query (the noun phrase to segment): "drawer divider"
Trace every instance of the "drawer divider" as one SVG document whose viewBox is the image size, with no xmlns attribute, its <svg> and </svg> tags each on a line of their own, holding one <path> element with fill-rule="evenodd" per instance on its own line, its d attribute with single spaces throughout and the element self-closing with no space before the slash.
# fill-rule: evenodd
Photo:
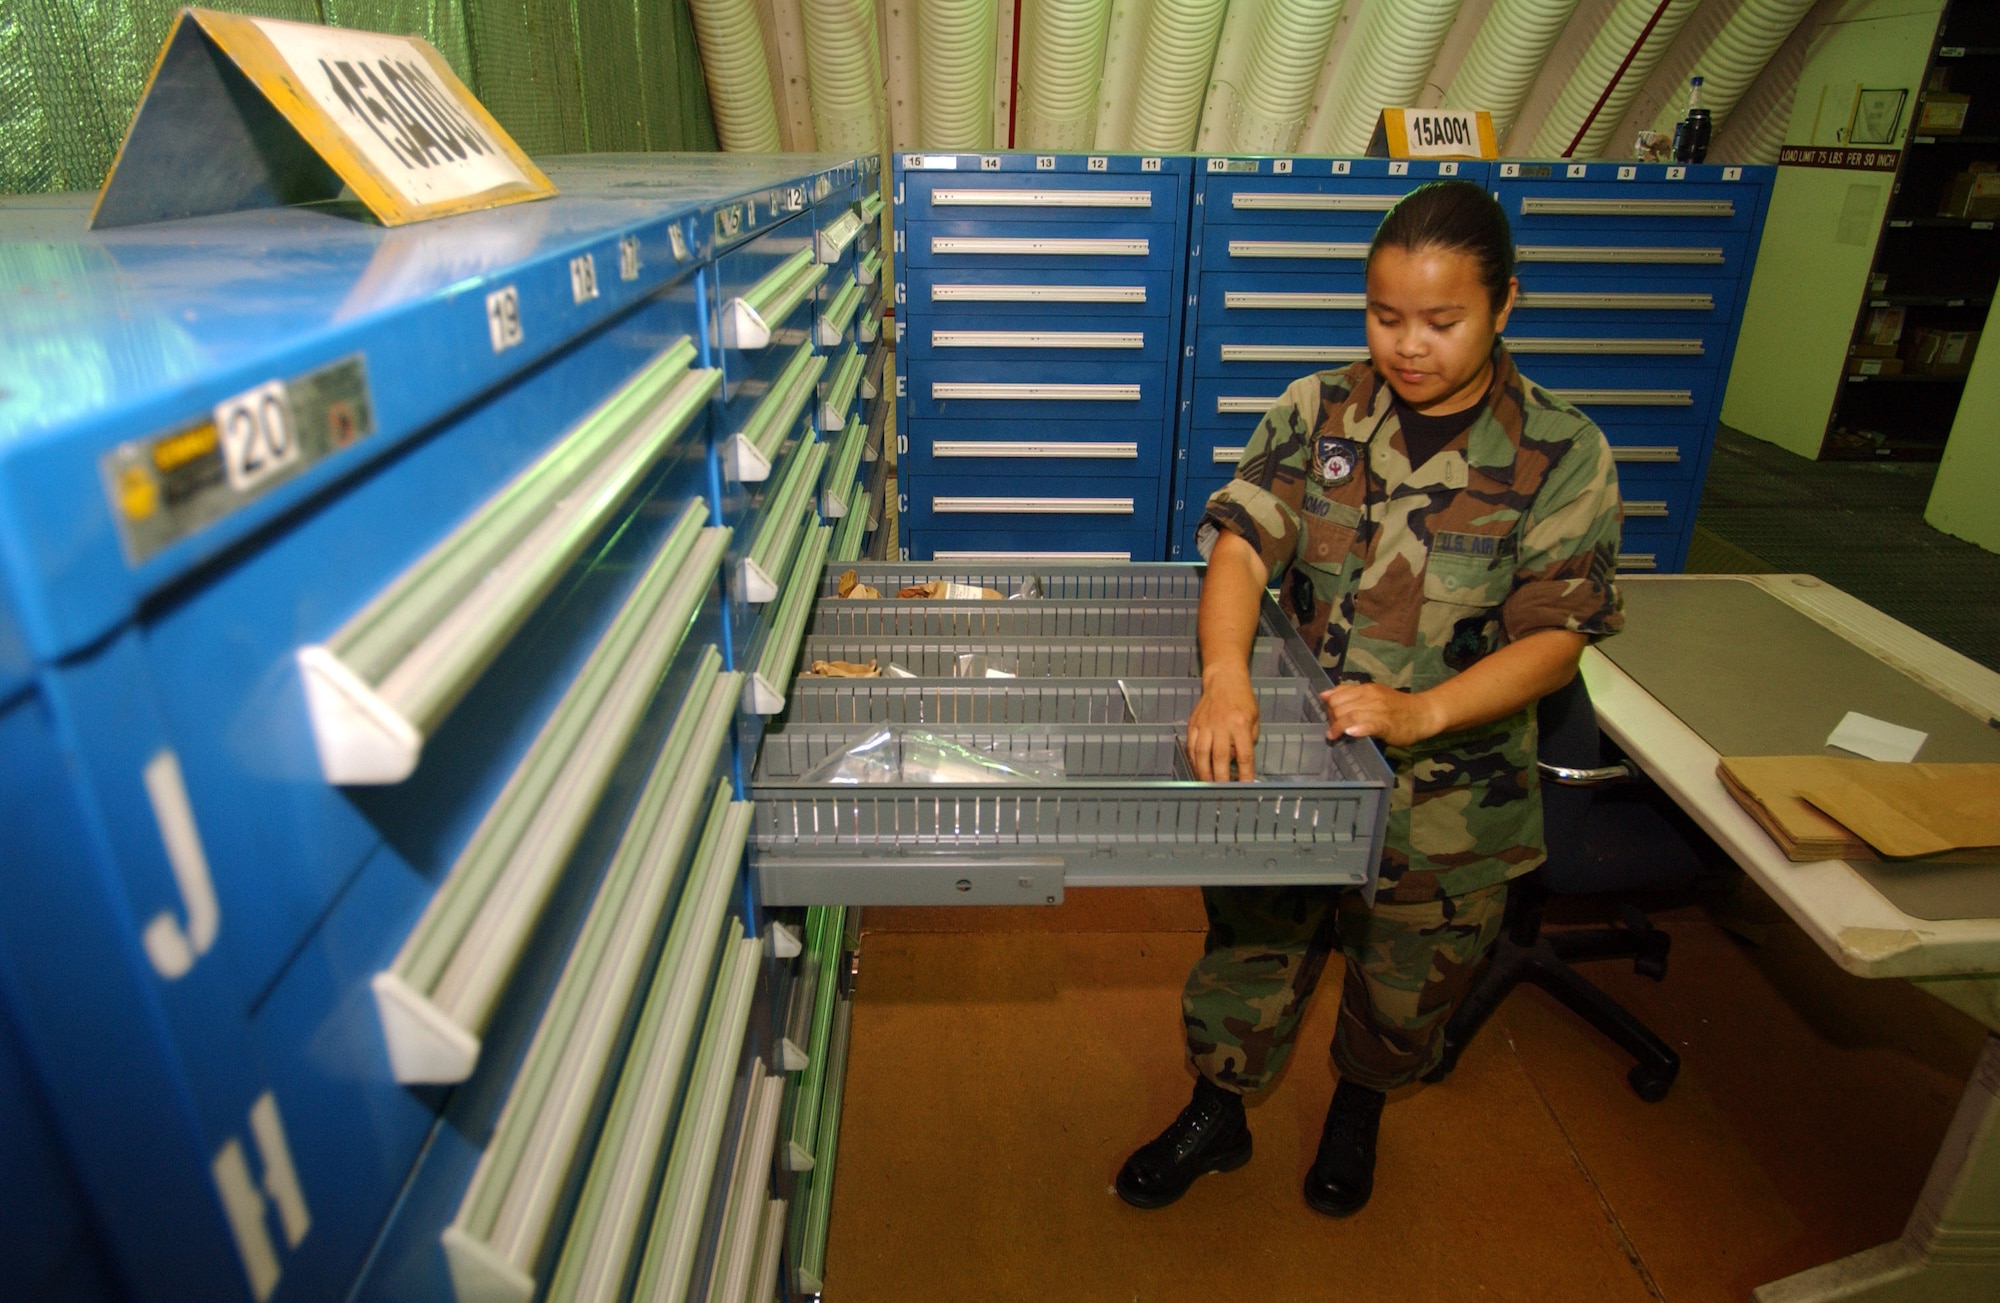
<svg viewBox="0 0 2000 1303">
<path fill-rule="evenodd" d="M 827 265 L 815 263 L 811 247 L 800 249 L 740 296 L 727 301 L 721 310 L 720 331 L 723 346 L 743 350 L 759 350 L 772 344 L 774 328 L 788 318 L 795 309 L 811 295 L 828 274 Z"/>
<path fill-rule="evenodd" d="M 755 715 L 775 715 L 785 710 L 787 685 L 813 610 L 820 573 L 826 561 L 834 530 L 824 525 L 813 530 L 792 569 L 776 617 L 759 652 L 749 687 L 749 708 Z"/>
<path fill-rule="evenodd" d="M 844 342 L 847 329 L 862 301 L 863 292 L 855 277 L 850 274 L 843 285 L 828 304 L 824 313 L 815 326 L 815 339 L 822 347 L 833 348 Z"/>
<path fill-rule="evenodd" d="M 849 411 L 854 401 L 866 362 L 857 345 L 850 344 L 842 355 L 827 386 L 819 411 L 818 427 L 830 433 L 842 430 L 847 424 Z"/>
<path fill-rule="evenodd" d="M 809 513 L 817 521 L 816 508 L 812 501 L 826 457 L 827 445 L 815 441 L 796 450 L 782 480 L 766 503 L 742 563 L 741 586 L 744 601 L 754 606 L 777 600 L 787 559 L 791 556 Z"/>
<path fill-rule="evenodd" d="M 816 391 L 817 383 L 830 359 L 815 353 L 810 343 L 801 344 L 741 430 L 729 437 L 721 452 L 726 472 L 738 483 L 760 483 L 768 478 L 779 451 Z"/>
<path fill-rule="evenodd" d="M 855 496 L 855 486 L 859 477 L 859 468 L 868 440 L 868 427 L 856 416 L 851 421 L 830 456 L 821 499 L 821 515 L 830 520 L 838 520 L 846 515 Z"/>
</svg>

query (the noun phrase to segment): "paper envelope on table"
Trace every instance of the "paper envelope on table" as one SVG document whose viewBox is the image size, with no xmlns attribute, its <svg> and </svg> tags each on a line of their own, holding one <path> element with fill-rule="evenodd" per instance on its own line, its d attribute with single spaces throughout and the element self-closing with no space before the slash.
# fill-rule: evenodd
<svg viewBox="0 0 2000 1303">
<path fill-rule="evenodd" d="M 1946 854 L 1953 859 L 1988 859 L 1992 854 L 1960 853 L 2000 845 L 2000 765 L 1896 763 L 1819 756 L 1731 757 L 1717 765 L 1722 783 L 1793 860 L 1898 858 Z"/>
<path fill-rule="evenodd" d="M 1719 762 L 1717 773 L 1724 786 L 1792 860 L 1875 859 L 1875 853 L 1859 837 L 1803 800 L 1798 794 L 1800 786 L 1833 776 L 1834 768 L 1851 762 L 1825 757 L 1730 757 Z"/>
</svg>

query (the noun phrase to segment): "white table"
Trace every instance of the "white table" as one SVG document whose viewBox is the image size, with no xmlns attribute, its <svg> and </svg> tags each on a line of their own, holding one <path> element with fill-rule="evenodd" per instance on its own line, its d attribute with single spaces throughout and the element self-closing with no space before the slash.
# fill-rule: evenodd
<svg viewBox="0 0 2000 1303">
<path fill-rule="evenodd" d="M 1936 921 L 1914 918 L 1891 904 L 1844 861 L 1793 863 L 1726 791 L 1716 774 L 1717 753 L 1606 656 L 1586 651 L 1582 670 L 1602 727 L 1842 968 L 1861 977 L 1904 978 L 1983 1023 L 1989 1035 L 1901 1239 L 1760 1287 L 1753 1294 L 1758 1303 L 1819 1303 L 1830 1300 L 1865 1300 L 1869 1303 L 1990 1303 L 2000 1302 L 2000 1034 L 2000 918 Z M 1983 721 L 2000 716 L 2000 676 L 1817 579 L 1800 575 L 1726 576 L 1621 577 L 1621 584 L 1754 584 Z"/>
</svg>

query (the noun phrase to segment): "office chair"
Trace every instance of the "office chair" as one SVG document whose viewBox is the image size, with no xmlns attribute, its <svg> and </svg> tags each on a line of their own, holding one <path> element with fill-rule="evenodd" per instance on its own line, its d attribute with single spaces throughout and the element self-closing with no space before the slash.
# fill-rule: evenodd
<svg viewBox="0 0 2000 1303">
<path fill-rule="evenodd" d="M 1544 909 L 1550 897 L 1615 892 L 1693 878 L 1706 863 L 1629 759 L 1605 764 L 1604 746 L 1581 674 L 1539 706 L 1539 752 L 1548 858 L 1544 866 L 1512 883 L 1501 937 L 1486 968 L 1446 1026 L 1443 1060 L 1425 1079 L 1437 1082 L 1451 1071 L 1464 1047 L 1513 987 L 1526 980 L 1541 987 L 1635 1057 L 1627 1080 L 1640 1098 L 1653 1103 L 1665 1098 L 1680 1067 L 1679 1055 L 1658 1036 L 1572 966 L 1578 962 L 1629 957 L 1638 973 L 1660 981 L 1665 975 L 1671 940 L 1631 904 L 1622 904 L 1616 924 L 1542 932 Z"/>
</svg>

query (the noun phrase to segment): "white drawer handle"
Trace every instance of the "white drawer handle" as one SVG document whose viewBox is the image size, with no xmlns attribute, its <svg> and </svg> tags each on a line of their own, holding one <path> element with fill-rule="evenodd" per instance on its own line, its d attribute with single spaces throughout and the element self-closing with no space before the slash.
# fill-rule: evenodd
<svg viewBox="0 0 2000 1303">
<path fill-rule="evenodd" d="M 816 260 L 823 264 L 835 264 L 846 252 L 867 224 L 861 214 L 854 209 L 850 209 L 826 227 L 815 234 L 814 245 Z"/>
<path fill-rule="evenodd" d="M 880 216 L 884 207 L 884 200 L 879 190 L 866 195 L 860 204 L 860 211 L 865 220 L 871 223 L 875 222 Z"/>
<path fill-rule="evenodd" d="M 775 601 L 781 590 L 787 562 L 813 508 L 813 501 L 827 452 L 826 444 L 814 442 L 803 444 L 794 452 L 783 477 L 766 499 L 748 549 L 741 563 L 741 588 L 743 599 L 753 606 Z"/>
<path fill-rule="evenodd" d="M 752 713 L 769 716 L 784 711 L 787 687 L 809 620 L 834 530 L 823 526 L 813 530 L 794 565 L 776 617 L 760 651 L 746 695 Z"/>
<path fill-rule="evenodd" d="M 389 968 L 375 974 L 372 985 L 395 1079 L 406 1084 L 464 1081 L 477 1061 L 482 1033 L 562 873 L 648 704 L 710 588 L 729 536 L 726 529 L 703 529 L 707 507 L 700 499 L 689 504 L 480 823 Z"/>
<path fill-rule="evenodd" d="M 1294 194 L 1267 192 L 1234 192 L 1231 196 L 1231 207 L 1236 210 L 1253 211 L 1372 212 L 1387 212 L 1403 197 L 1399 194 Z"/>
<path fill-rule="evenodd" d="M 1605 389 L 1551 389 L 1551 393 L 1565 401 L 1580 406 L 1692 406 L 1692 395 L 1690 390 Z"/>
<path fill-rule="evenodd" d="M 1215 446 L 1212 451 L 1212 460 L 1215 464 L 1234 466 L 1240 462 L 1245 450 L 1245 446 Z"/>
<path fill-rule="evenodd" d="M 933 348 L 1026 348 L 1088 350 L 1108 349 L 1135 350 L 1144 348 L 1144 332 L 1066 332 L 978 330 L 942 330 L 931 333 Z"/>
<path fill-rule="evenodd" d="M 1141 285 L 1007 285 L 933 284 L 931 291 L 931 302 L 1041 302 L 1142 304 L 1146 302 L 1146 287 Z"/>
<path fill-rule="evenodd" d="M 1282 395 L 1266 396 L 1217 396 L 1216 409 L 1218 415 L 1247 414 L 1260 416 L 1267 412 L 1278 402 Z"/>
<path fill-rule="evenodd" d="M 850 344 L 843 353 L 823 394 L 819 414 L 819 428 L 830 432 L 844 429 L 860 383 L 867 359 L 860 353 L 858 346 Z"/>
<path fill-rule="evenodd" d="M 1615 567 L 1620 571 L 1645 572 L 1658 570 L 1657 555 L 1653 553 L 1618 553 Z"/>
<path fill-rule="evenodd" d="M 770 1187 L 770 1169 L 783 1107 L 786 1084 L 783 1074 L 770 1074 L 761 1056 L 753 1060 L 749 1090 L 735 1150 L 729 1163 L 727 1185 L 719 1191 L 722 1213 L 704 1297 L 717 1303 L 747 1303 L 769 1219 L 766 1214 Z"/>
<path fill-rule="evenodd" d="M 1666 518 L 1670 515 L 1669 504 L 1664 501 L 1638 501 L 1628 500 L 1623 503 L 1623 512 L 1626 518 Z"/>
<path fill-rule="evenodd" d="M 741 296 L 726 301 L 720 315 L 720 334 L 725 347 L 756 351 L 773 343 L 773 330 L 813 293 L 829 272 L 827 266 L 815 263 L 811 247 L 798 250 Z"/>
<path fill-rule="evenodd" d="M 701 412 L 721 382 L 718 370 L 687 370 L 696 354 L 685 337 L 668 348 L 322 643 L 304 647 L 296 654 L 322 772 L 330 784 L 365 785 L 401 782 L 415 769 L 425 741 L 604 523 Z"/>
<path fill-rule="evenodd" d="M 1612 445 L 1613 462 L 1644 464 L 1673 464 L 1681 461 L 1680 449 L 1672 445 Z"/>
<path fill-rule="evenodd" d="M 932 192 L 932 207 L 1028 207 L 1144 209 L 1152 207 L 1152 194 L 1148 191 L 1025 189 L 939 189 Z"/>
<path fill-rule="evenodd" d="M 839 436 L 828 456 L 821 496 L 821 514 L 825 519 L 839 520 L 847 514 L 850 502 L 856 498 L 860 467 L 869 439 L 869 428 L 857 414 Z"/>
<path fill-rule="evenodd" d="M 934 458 L 1110 459 L 1136 460 L 1140 454 L 1137 441 L 1016 442 L 1012 441 L 933 440 L 930 451 Z"/>
<path fill-rule="evenodd" d="M 883 323 L 883 291 L 879 290 L 861 307 L 856 320 L 856 337 L 859 342 L 872 345 L 880 339 Z"/>
<path fill-rule="evenodd" d="M 720 671 L 721 657 L 711 646 L 696 670 L 683 705 L 643 788 L 461 1204 L 442 1238 L 447 1255 L 459 1271 L 479 1267 L 527 1278 L 551 1229 L 557 1203 L 580 1153 L 589 1148 L 586 1125 L 606 1078 L 616 1074 L 615 1048 L 645 970 L 651 943 L 680 882 L 682 864 L 714 809 L 709 779 L 732 734 L 742 676 Z"/>
<path fill-rule="evenodd" d="M 1246 291 L 1226 291 L 1224 297 L 1226 310 L 1347 310 L 1360 311 L 1366 307 L 1366 295 L 1362 293 L 1325 293 Z"/>
<path fill-rule="evenodd" d="M 1611 338 L 1517 337 L 1509 336 L 1504 342 L 1511 353 L 1526 355 L 1700 356 L 1705 352 L 1701 338 Z"/>
<path fill-rule="evenodd" d="M 1219 351 L 1222 362 L 1261 362 L 1266 361 L 1308 363 L 1315 362 L 1352 362 L 1366 359 L 1369 355 L 1367 346 L 1273 345 L 1223 345 Z"/>
<path fill-rule="evenodd" d="M 1589 293 L 1523 291 L 1518 295 L 1517 306 L 1524 308 L 1559 309 L 1667 310 L 1672 311 L 1710 311 L 1715 307 L 1713 296 L 1705 293 Z"/>
<path fill-rule="evenodd" d="M 1732 217 L 1736 211 L 1732 200 L 1657 199 L 1592 199 L 1523 197 L 1519 210 L 1524 215 L 1721 217 Z"/>
<path fill-rule="evenodd" d="M 845 283 L 827 305 L 815 325 L 815 340 L 823 348 L 835 348 L 845 340 L 847 328 L 863 300 L 863 291 L 854 277 L 849 275 Z"/>
<path fill-rule="evenodd" d="M 1720 265 L 1725 262 L 1724 250 L 1718 247 L 1670 246 L 1638 247 L 1615 246 L 1517 246 L 1517 262 L 1559 263 Z"/>
<path fill-rule="evenodd" d="M 983 237 L 956 237 L 934 236 L 931 241 L 932 254 L 988 255 L 1146 257 L 1150 251 L 1150 241 L 1146 238 Z"/>
<path fill-rule="evenodd" d="M 757 483 L 767 479 L 782 445 L 793 434 L 830 360 L 826 356 L 814 353 L 811 343 L 801 344 L 741 429 L 725 441 L 720 453 L 726 471 L 736 483 Z"/>
<path fill-rule="evenodd" d="M 856 271 L 856 279 L 861 285 L 872 286 L 877 283 L 882 265 L 882 255 L 879 249 L 872 250 L 858 261 Z"/>
<path fill-rule="evenodd" d="M 1258 240 L 1230 240 L 1226 248 L 1231 258 L 1296 259 L 1327 259 L 1360 260 L 1366 258 L 1369 248 L 1368 243 Z"/>
<path fill-rule="evenodd" d="M 1088 515 L 1132 515 L 1135 509 L 1135 498 L 1001 497 L 982 497 L 936 496 L 931 500 L 934 514 Z"/>
<path fill-rule="evenodd" d="M 934 382 L 931 387 L 933 400 L 1070 401 L 1136 402 L 1142 399 L 1141 386 L 1134 384 L 1061 384 Z"/>
</svg>

